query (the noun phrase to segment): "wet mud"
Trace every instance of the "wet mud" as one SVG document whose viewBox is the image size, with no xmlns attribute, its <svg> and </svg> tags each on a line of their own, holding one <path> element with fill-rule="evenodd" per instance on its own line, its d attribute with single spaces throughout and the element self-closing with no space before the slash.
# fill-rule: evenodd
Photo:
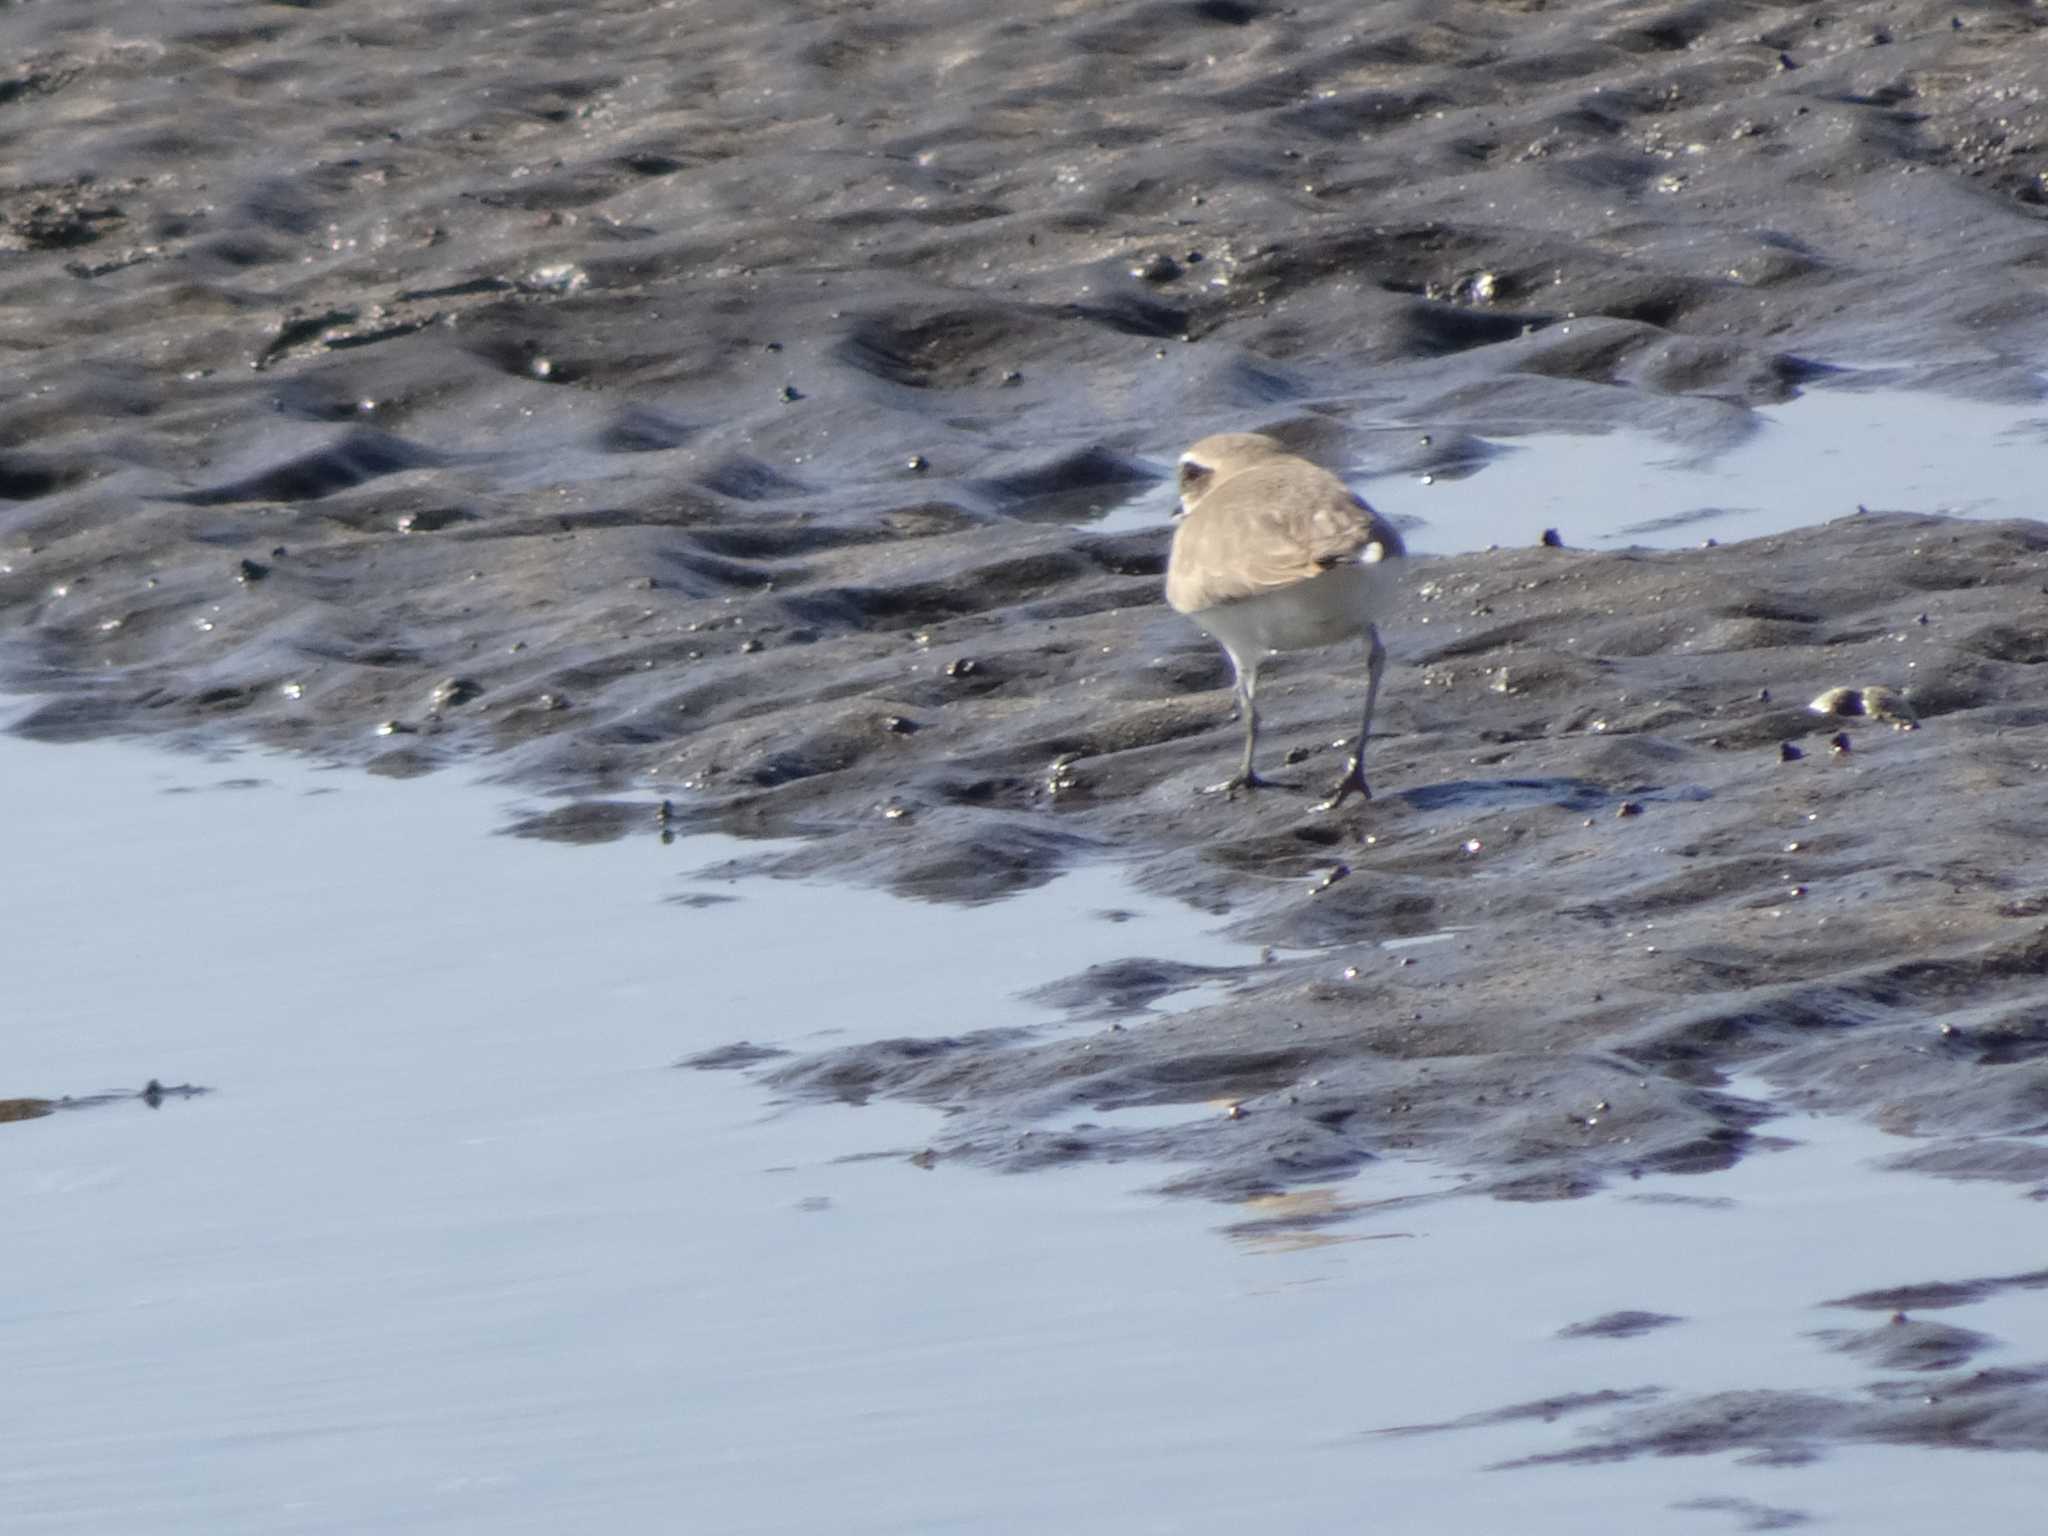
<svg viewBox="0 0 2048 1536">
<path fill-rule="evenodd" d="M 809 840 L 758 865 L 871 880 L 932 901 L 991 901 L 1101 857 L 1269 939 L 1280 958 L 1252 976 L 1198 976 L 1136 958 L 1048 993 L 1077 1029 L 1039 1040 L 914 1019 L 904 1041 L 761 1067 L 780 1092 L 911 1097 L 955 1110 L 935 1154 L 1014 1168 L 1081 1156 L 1169 1156 L 1190 1192 L 1243 1196 L 1413 1153 L 1474 1169 L 1502 1196 L 1563 1197 L 1639 1171 L 1725 1167 L 1768 1117 L 1721 1085 L 1736 1066 L 1897 1130 L 1913 1165 L 2048 1187 L 2040 1149 L 2048 888 L 2042 857 L 2048 529 L 1878 511 L 1724 549 L 1589 555 L 1520 525 L 1503 468 L 1499 550 L 1415 561 L 1369 768 L 1380 798 L 1318 818 L 1305 791 L 1336 775 L 1362 669 L 1347 655 L 1288 658 L 1267 689 L 1268 732 L 1302 786 L 1229 801 L 1195 795 L 1230 756 L 1222 655 L 1158 602 L 1164 528 L 1094 529 L 1111 508 L 1166 505 L 1163 467 L 1196 435 L 1258 425 L 1339 468 L 1463 475 L 1486 463 L 1486 431 L 1640 428 L 1703 455 L 1755 431 L 1755 408 L 1859 374 L 1992 400 L 2030 399 L 2048 319 L 2048 164 L 2038 8 L 2014 4 L 1410 6 L 1115 3 L 1025 22 L 950 3 L 814 7 L 767 27 L 752 7 L 516 4 L 428 18 L 401 6 L 144 5 L 10 9 L 0 197 L 0 657 L 8 684 L 43 696 L 21 729 L 51 739 L 136 731 L 277 742 L 409 775 L 464 757 L 575 798 L 519 830 L 572 840 L 708 829 Z M 1176 1103 L 1224 1107 L 1181 1128 L 1042 1132 L 1046 1113 Z M 1228 995 L 1168 1017 L 1141 1010 L 1198 979 Z"/>
<path fill-rule="evenodd" d="M 958 750 L 1060 762 L 1068 786 L 981 816 L 991 850 L 1044 851 L 1057 836 L 1137 857 L 1147 885 L 1232 915 L 1275 954 L 1214 1003 L 1029 1042 L 958 1033 L 777 1064 L 767 1078 L 784 1091 L 911 1096 L 952 1110 L 941 1150 L 1009 1167 L 1074 1156 L 1178 1155 L 1194 1163 L 1178 1187 L 1231 1197 L 1344 1173 L 1377 1156 L 1425 1154 L 1479 1172 L 1497 1194 L 1565 1196 L 1638 1173 L 1723 1168 L 1768 1131 L 1773 1110 L 1724 1088 L 1736 1068 L 1773 1082 L 1793 1105 L 1878 1117 L 1909 1165 L 2041 1185 L 2043 1007 L 2048 998 L 2048 872 L 2040 791 L 2048 747 L 2031 633 L 2048 633 L 2048 527 L 1869 514 L 1749 545 L 1656 554 L 1599 555 L 1537 547 L 1417 563 L 1418 598 L 1399 639 L 1368 805 L 1321 817 L 1308 791 L 1337 775 L 1359 669 L 1350 657 L 1287 658 L 1264 700 L 1275 750 L 1292 745 L 1302 786 L 1228 800 L 1196 793 L 1233 751 L 1221 684 L 1144 704 L 1057 736 L 1020 706 L 978 727 Z M 870 793 L 906 814 L 876 818 L 868 866 L 912 891 L 955 894 L 928 828 L 966 815 L 944 792 L 961 759 L 902 755 Z M 1084 974 L 1045 994 L 1084 1022 L 1107 1003 L 1138 1008 L 1199 977 L 1137 961 Z M 1176 1129 L 1039 1130 L 1053 1114 L 1212 1100 L 1231 1107 Z M 1810 707 L 1831 688 L 1894 679 L 1916 720 L 1848 719 Z M 1089 663 L 1140 678 L 1161 656 L 1135 635 Z M 847 855 L 827 839 L 766 859 L 773 868 L 825 869 Z M 742 826 L 789 792 L 736 796 L 722 825 Z M 1141 744 L 1125 737 L 1147 708 L 1176 722 Z M 1199 641 L 1160 637 L 1191 665 L 1217 665 Z"/>
</svg>

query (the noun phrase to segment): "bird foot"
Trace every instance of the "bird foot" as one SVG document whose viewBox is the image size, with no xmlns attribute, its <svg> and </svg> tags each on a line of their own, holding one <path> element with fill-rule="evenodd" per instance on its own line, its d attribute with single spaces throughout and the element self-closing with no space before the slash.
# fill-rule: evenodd
<svg viewBox="0 0 2048 1536">
<path fill-rule="evenodd" d="M 1369 801 L 1372 797 L 1370 788 L 1363 774 L 1361 758 L 1353 757 L 1343 778 L 1337 785 L 1330 796 L 1312 808 L 1318 813 L 1334 811 L 1341 807 L 1346 797 L 1355 792 L 1363 799 Z"/>
<path fill-rule="evenodd" d="M 1236 774 L 1219 783 L 1203 787 L 1200 792 L 1204 794 L 1221 794 L 1233 799 L 1239 790 L 1291 787 L 1267 778 L 1252 770 Z"/>
</svg>

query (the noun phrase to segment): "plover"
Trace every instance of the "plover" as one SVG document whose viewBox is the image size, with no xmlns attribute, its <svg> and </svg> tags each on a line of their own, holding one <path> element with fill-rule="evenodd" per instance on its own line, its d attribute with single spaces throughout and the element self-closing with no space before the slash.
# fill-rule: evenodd
<svg viewBox="0 0 2048 1536">
<path fill-rule="evenodd" d="M 1195 443 L 1179 460 L 1180 510 L 1166 577 L 1167 602 L 1221 644 L 1231 661 L 1246 741 L 1239 772 L 1211 789 L 1224 792 L 1266 784 L 1253 766 L 1258 730 L 1256 695 L 1259 668 L 1267 655 L 1362 637 L 1368 647 L 1368 676 L 1363 717 L 1345 776 L 1319 810 L 1335 809 L 1354 791 L 1370 799 L 1362 761 L 1387 654 L 1375 623 L 1395 596 L 1405 547 L 1397 530 L 1337 478 L 1258 433 L 1212 435 Z"/>
</svg>

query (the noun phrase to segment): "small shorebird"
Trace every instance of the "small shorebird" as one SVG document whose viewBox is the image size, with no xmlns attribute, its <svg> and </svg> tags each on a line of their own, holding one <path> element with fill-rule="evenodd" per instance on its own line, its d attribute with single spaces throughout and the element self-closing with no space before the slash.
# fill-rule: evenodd
<svg viewBox="0 0 2048 1536">
<path fill-rule="evenodd" d="M 1352 791 L 1371 798 L 1362 762 L 1387 655 L 1375 623 L 1394 597 L 1405 549 L 1398 531 L 1332 474 L 1288 452 L 1278 441 L 1261 434 L 1238 433 L 1206 436 L 1183 454 L 1179 464 L 1180 511 L 1165 582 L 1168 602 L 1222 645 L 1231 660 L 1245 735 L 1244 757 L 1236 775 L 1210 788 L 1223 793 L 1266 784 L 1253 767 L 1258 730 L 1256 693 L 1259 665 L 1271 654 L 1362 637 L 1368 644 L 1368 678 L 1363 718 L 1345 776 L 1318 810 L 1336 809 Z"/>
</svg>

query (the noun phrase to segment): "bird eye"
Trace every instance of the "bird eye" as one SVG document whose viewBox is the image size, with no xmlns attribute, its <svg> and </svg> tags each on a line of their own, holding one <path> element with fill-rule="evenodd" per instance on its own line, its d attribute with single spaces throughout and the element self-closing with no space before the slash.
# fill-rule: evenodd
<svg viewBox="0 0 2048 1536">
<path fill-rule="evenodd" d="M 1177 484 L 1180 491 L 1184 496 L 1191 491 L 1200 488 L 1213 473 L 1212 469 L 1208 466 L 1185 460 L 1179 464 Z"/>
</svg>

